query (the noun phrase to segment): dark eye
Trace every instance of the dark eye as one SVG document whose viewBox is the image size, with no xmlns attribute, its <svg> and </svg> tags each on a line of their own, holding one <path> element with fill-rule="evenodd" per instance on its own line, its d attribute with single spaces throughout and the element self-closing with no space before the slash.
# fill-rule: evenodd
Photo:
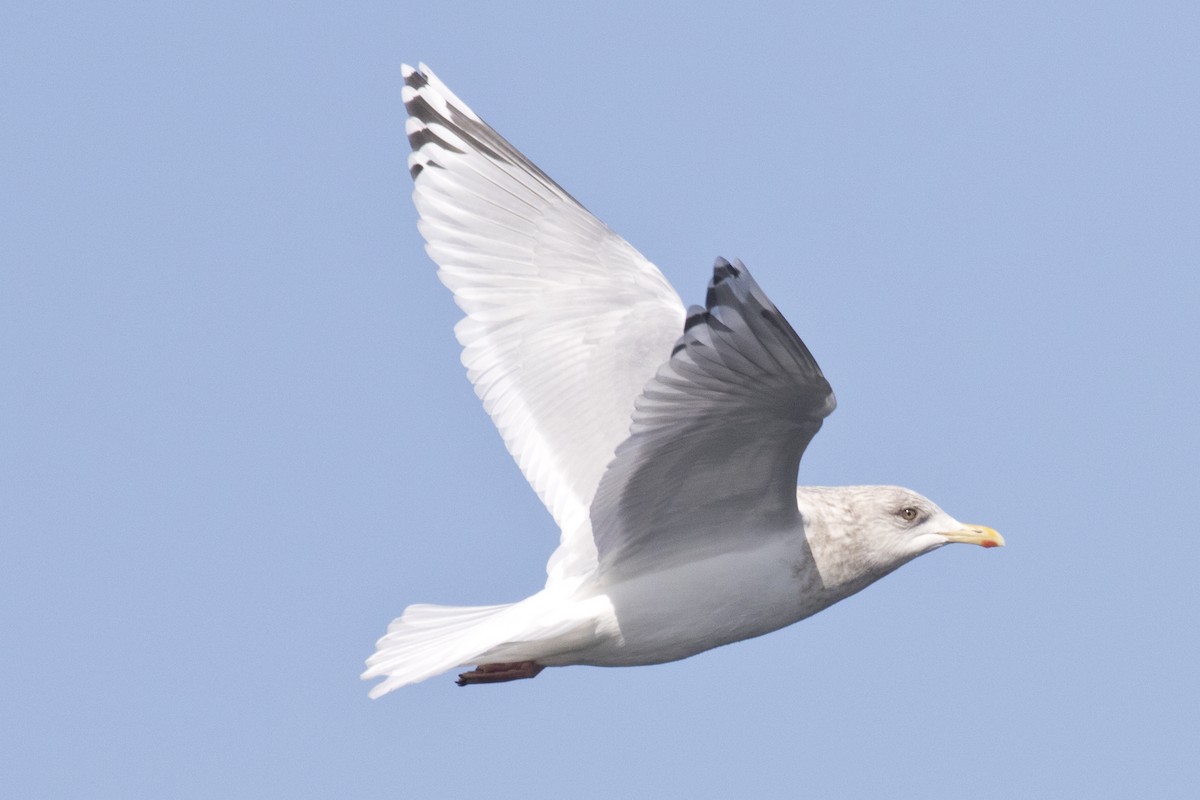
<svg viewBox="0 0 1200 800">
<path fill-rule="evenodd" d="M 917 508 L 909 506 L 902 508 L 898 511 L 898 516 L 905 521 L 911 522 L 917 519 L 921 515 Z"/>
</svg>

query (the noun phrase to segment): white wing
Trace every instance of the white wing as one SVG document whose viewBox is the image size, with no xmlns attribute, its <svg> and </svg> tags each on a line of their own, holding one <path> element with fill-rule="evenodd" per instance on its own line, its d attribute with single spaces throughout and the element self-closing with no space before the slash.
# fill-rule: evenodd
<svg viewBox="0 0 1200 800">
<path fill-rule="evenodd" d="M 670 358 L 637 400 L 631 436 L 619 447 L 593 501 L 592 524 L 604 574 L 621 577 L 754 544 L 753 539 L 795 526 L 799 517 L 796 501 L 797 470 L 802 453 L 836 403 L 831 388 L 800 338 L 757 285 L 743 265 L 717 259 L 704 308 L 689 309 L 684 333 Z"/>
<path fill-rule="evenodd" d="M 440 266 L 439 275 L 467 316 L 455 328 L 469 377 L 515 460 L 562 529 L 561 543 L 547 567 L 551 581 L 595 568 L 596 552 L 587 519 L 591 502 L 604 470 L 629 432 L 635 399 L 668 356 L 685 320 L 682 303 L 659 270 L 582 206 L 470 110 L 423 65 L 417 71 L 405 65 L 403 98 L 409 115 L 407 131 L 413 150 L 408 162 L 415 184 L 414 199 L 430 257 Z"/>
</svg>

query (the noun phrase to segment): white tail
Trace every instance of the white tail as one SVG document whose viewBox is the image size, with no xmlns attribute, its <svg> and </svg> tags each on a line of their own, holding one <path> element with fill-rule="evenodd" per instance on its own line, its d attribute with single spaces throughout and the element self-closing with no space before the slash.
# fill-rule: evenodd
<svg viewBox="0 0 1200 800">
<path fill-rule="evenodd" d="M 371 698 L 376 698 L 402 686 L 421 681 L 455 667 L 470 664 L 478 657 L 506 640 L 510 626 L 502 624 L 504 612 L 518 604 L 460 607 L 419 604 L 410 606 L 389 625 L 388 632 L 376 643 L 376 652 L 366 661 L 368 668 L 361 676 L 364 680 L 387 675 L 387 679 L 373 687 L 369 694 Z"/>
<path fill-rule="evenodd" d="M 377 643 L 375 652 L 368 660 L 362 679 L 387 678 L 372 688 L 369 695 L 374 699 L 405 685 L 421 681 L 456 667 L 480 664 L 540 660 L 545 666 L 587 662 L 562 659 L 563 654 L 575 654 L 595 642 L 598 635 L 620 636 L 610 601 L 603 594 L 584 600 L 571 600 L 575 586 L 560 584 L 513 604 L 471 607 L 457 607 L 420 604 L 409 606 Z"/>
</svg>

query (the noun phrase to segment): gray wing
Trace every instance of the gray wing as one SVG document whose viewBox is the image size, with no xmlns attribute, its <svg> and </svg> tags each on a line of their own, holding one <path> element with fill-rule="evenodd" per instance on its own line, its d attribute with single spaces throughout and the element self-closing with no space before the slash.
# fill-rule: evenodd
<svg viewBox="0 0 1200 800">
<path fill-rule="evenodd" d="M 832 390 L 805 345 L 740 262 L 717 259 L 704 308 L 692 307 L 672 355 L 637 398 L 631 431 L 602 478 L 590 511 L 601 571 L 609 575 L 629 575 L 749 545 L 754 538 L 797 522 L 796 487 L 799 461 L 809 442 L 836 404 Z"/>
</svg>

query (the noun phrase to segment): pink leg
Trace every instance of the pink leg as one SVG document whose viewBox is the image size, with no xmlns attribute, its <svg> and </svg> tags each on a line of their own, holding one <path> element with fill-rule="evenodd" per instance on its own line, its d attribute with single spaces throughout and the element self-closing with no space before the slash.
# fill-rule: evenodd
<svg viewBox="0 0 1200 800">
<path fill-rule="evenodd" d="M 460 674 L 456 682 L 458 686 L 464 686 L 472 684 L 496 683 L 536 677 L 543 670 L 543 666 L 534 661 L 524 661 L 522 662 L 484 664 L 471 671 Z"/>
</svg>

